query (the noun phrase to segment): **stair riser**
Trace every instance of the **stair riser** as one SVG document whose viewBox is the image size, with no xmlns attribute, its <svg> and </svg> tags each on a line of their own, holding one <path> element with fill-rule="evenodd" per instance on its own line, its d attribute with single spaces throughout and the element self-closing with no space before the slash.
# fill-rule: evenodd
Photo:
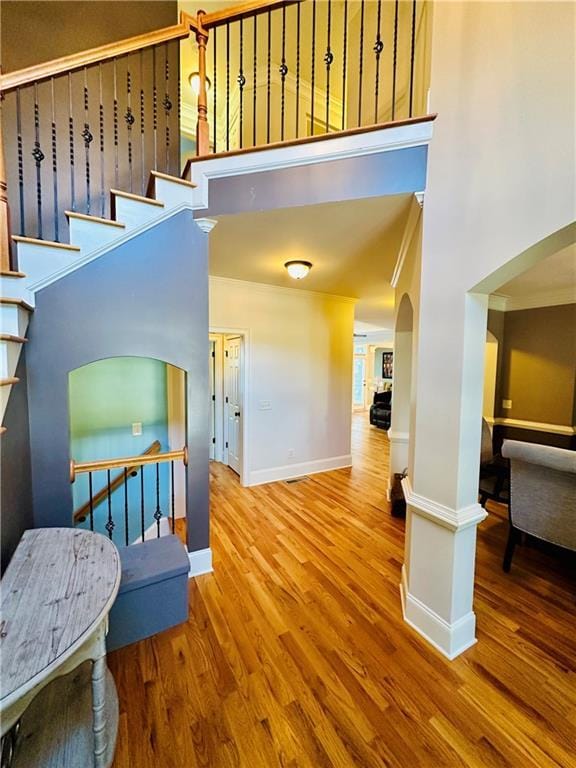
<svg viewBox="0 0 576 768">
<path fill-rule="evenodd" d="M 124 223 L 126 228 L 124 232 L 137 228 L 159 217 L 165 212 L 165 208 L 126 198 L 116 197 L 115 204 L 115 220 Z"/>
<path fill-rule="evenodd" d="M 0 378 L 9 378 L 14 376 L 21 351 L 22 343 L 17 342 L 0 340 Z"/>
<path fill-rule="evenodd" d="M 154 182 L 155 186 L 155 198 L 165 204 L 165 211 L 185 203 L 193 204 L 195 188 L 156 177 Z"/>
<path fill-rule="evenodd" d="M 6 277 L 2 276 L 0 279 L 0 296 L 6 298 L 21 299 L 33 306 L 34 304 L 33 296 L 26 286 L 29 282 L 27 278 L 20 278 Z"/>
<path fill-rule="evenodd" d="M 6 334 L 21 336 L 25 336 L 29 320 L 29 312 L 18 305 L 14 305 L 0 304 L 0 332 Z"/>
<path fill-rule="evenodd" d="M 90 253 L 116 240 L 124 234 L 125 229 L 82 219 L 70 218 L 70 243 L 81 247 L 83 254 Z"/>
<path fill-rule="evenodd" d="M 82 252 L 63 249 L 31 243 L 18 243 L 17 250 L 19 268 L 28 275 L 26 282 L 32 285 L 75 263 L 81 258 Z"/>
</svg>

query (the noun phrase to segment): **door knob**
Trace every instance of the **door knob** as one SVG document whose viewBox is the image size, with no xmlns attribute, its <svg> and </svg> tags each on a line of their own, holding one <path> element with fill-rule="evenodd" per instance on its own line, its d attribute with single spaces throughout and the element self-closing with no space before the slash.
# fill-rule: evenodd
<svg viewBox="0 0 576 768">
<path fill-rule="evenodd" d="M 240 417 L 240 412 L 238 411 L 234 413 L 235 417 Z"/>
</svg>

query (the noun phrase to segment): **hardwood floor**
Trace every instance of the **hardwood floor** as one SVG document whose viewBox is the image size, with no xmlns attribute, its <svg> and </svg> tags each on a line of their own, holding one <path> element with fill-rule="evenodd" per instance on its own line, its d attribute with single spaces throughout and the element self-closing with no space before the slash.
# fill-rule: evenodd
<svg viewBox="0 0 576 768">
<path fill-rule="evenodd" d="M 570 562 L 533 548 L 518 547 L 510 575 L 502 573 L 501 562 L 507 529 L 505 511 L 494 506 L 479 532 L 476 598 L 479 643 L 455 661 L 448 662 L 402 622 L 398 585 L 403 558 L 404 522 L 390 518 L 385 493 L 389 446 L 384 432 L 369 427 L 365 413 L 356 415 L 353 427 L 354 468 L 316 475 L 295 484 L 279 483 L 243 490 L 232 472 L 216 463 L 211 470 L 213 573 L 190 581 L 190 617 L 188 623 L 109 655 L 109 662 L 119 690 L 121 712 L 115 768 L 228 768 L 395 766 L 399 768 L 450 766 L 542 768 L 548 766 L 576 767 L 576 585 Z"/>
</svg>

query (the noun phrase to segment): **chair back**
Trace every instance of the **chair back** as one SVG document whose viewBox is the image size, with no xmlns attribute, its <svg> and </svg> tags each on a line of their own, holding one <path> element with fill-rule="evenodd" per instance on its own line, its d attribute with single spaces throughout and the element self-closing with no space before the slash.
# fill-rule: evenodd
<svg viewBox="0 0 576 768">
<path fill-rule="evenodd" d="M 488 423 L 485 418 L 482 418 L 481 447 L 481 465 L 491 461 L 494 455 L 493 448 L 492 434 Z"/>
<path fill-rule="evenodd" d="M 505 440 L 502 449 L 502 455 L 510 460 L 510 516 L 512 525 L 520 530 L 536 537 L 571 550 L 576 550 L 576 452 L 569 450 L 518 441 Z"/>
</svg>

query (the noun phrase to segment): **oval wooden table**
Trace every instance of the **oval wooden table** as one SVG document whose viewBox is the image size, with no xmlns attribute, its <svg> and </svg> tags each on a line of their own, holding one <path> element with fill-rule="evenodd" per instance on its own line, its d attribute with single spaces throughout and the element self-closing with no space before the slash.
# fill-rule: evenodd
<svg viewBox="0 0 576 768">
<path fill-rule="evenodd" d="M 41 766 L 45 768 L 91 766 L 106 768 L 112 763 L 118 722 L 118 703 L 114 682 L 107 669 L 105 640 L 109 613 L 118 591 L 121 574 L 119 554 L 113 543 L 102 535 L 72 528 L 32 529 L 25 532 L 0 584 L 0 716 L 2 737 L 20 720 L 21 728 L 14 755 L 14 766 Z"/>
</svg>

